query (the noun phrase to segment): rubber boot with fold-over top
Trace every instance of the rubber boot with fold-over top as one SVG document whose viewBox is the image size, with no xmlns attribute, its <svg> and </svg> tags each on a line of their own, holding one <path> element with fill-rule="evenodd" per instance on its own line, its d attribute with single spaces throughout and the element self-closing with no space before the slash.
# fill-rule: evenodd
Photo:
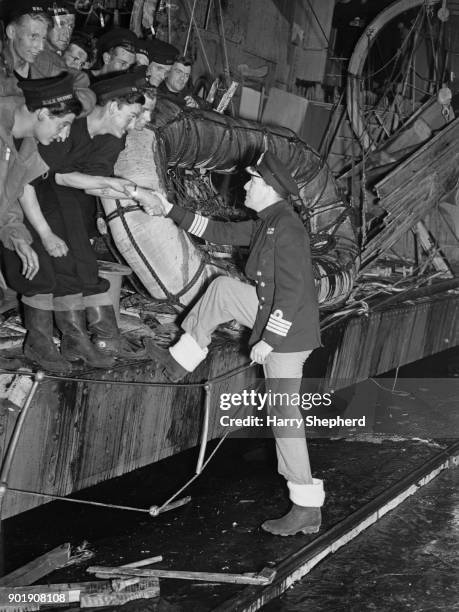
<svg viewBox="0 0 459 612">
<path fill-rule="evenodd" d="M 86 314 L 84 309 L 79 310 L 61 310 L 55 312 L 56 323 L 59 329 L 62 333 L 61 350 L 62 355 L 69 361 L 83 361 L 86 365 L 96 368 L 109 368 L 113 366 L 115 362 L 115 358 L 111 355 L 100 352 L 90 339 L 86 327 Z"/>
</svg>

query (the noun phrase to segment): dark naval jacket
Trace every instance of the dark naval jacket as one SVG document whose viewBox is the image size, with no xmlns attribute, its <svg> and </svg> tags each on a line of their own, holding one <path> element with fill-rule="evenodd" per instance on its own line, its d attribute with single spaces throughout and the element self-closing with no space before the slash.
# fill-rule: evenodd
<svg viewBox="0 0 459 612">
<path fill-rule="evenodd" d="M 246 276 L 255 284 L 259 303 L 258 312 L 250 340 L 251 345 L 263 339 L 277 352 L 294 352 L 314 349 L 321 344 L 320 338 L 318 302 L 313 274 L 309 238 L 302 221 L 286 201 L 282 200 L 258 212 L 259 219 L 239 222 L 217 222 L 174 205 L 168 215 L 182 228 L 196 236 L 217 244 L 229 244 L 249 247 L 249 254 L 245 269 Z"/>
</svg>

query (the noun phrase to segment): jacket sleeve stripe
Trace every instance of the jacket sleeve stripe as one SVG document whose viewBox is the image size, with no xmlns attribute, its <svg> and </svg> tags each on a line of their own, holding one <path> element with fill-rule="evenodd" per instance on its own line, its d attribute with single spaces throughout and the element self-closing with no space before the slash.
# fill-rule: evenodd
<svg viewBox="0 0 459 612">
<path fill-rule="evenodd" d="M 287 330 L 291 327 L 292 323 L 289 321 L 283 320 L 271 315 L 269 319 L 269 322 L 274 325 Z"/>
<path fill-rule="evenodd" d="M 271 319 L 268 320 L 268 325 L 272 326 L 272 327 L 281 330 L 279 331 L 283 331 L 288 332 L 291 326 L 290 325 L 286 326 L 281 324 L 279 324 Z"/>
<path fill-rule="evenodd" d="M 195 214 L 194 219 L 188 231 L 198 237 L 201 237 L 205 231 L 209 220 L 201 215 Z"/>
<path fill-rule="evenodd" d="M 276 330 L 278 333 L 283 334 L 287 334 L 289 330 L 289 328 L 286 328 L 276 325 L 270 321 L 268 321 L 266 328 L 267 329 Z"/>
<path fill-rule="evenodd" d="M 280 329 L 273 327 L 269 322 L 265 328 L 267 332 L 268 331 L 284 337 L 287 336 L 288 330 L 278 330 Z"/>
</svg>

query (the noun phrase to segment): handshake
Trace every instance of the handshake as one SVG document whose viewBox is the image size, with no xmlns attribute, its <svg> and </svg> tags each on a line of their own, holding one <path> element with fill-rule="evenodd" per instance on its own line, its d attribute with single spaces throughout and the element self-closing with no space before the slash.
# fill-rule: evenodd
<svg viewBox="0 0 459 612">
<path fill-rule="evenodd" d="M 102 198 L 123 199 L 129 199 L 137 201 L 149 216 L 163 216 L 167 215 L 172 207 L 172 205 L 163 194 L 158 191 L 138 186 L 130 180 L 114 177 L 105 179 L 106 183 L 103 187 L 86 189 L 86 193 Z"/>
</svg>

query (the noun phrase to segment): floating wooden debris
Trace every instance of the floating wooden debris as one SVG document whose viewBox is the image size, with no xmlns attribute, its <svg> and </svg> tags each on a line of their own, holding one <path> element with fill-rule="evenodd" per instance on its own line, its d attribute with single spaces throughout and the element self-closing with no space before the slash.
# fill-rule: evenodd
<svg viewBox="0 0 459 612">
<path fill-rule="evenodd" d="M 275 570 L 269 568 L 265 568 L 259 573 L 254 573 L 234 574 L 228 573 L 206 572 L 172 570 L 160 569 L 147 569 L 128 568 L 97 566 L 92 566 L 86 569 L 89 573 L 107 577 L 121 577 L 129 576 L 146 578 L 151 577 L 189 580 L 240 584 L 259 585 L 267 585 L 272 582 L 276 574 Z"/>
<path fill-rule="evenodd" d="M 159 597 L 160 593 L 159 578 L 152 578 L 138 580 L 133 584 L 126 584 L 122 590 L 113 590 L 113 581 L 109 581 L 109 588 L 91 593 L 81 593 L 80 600 L 80 608 L 101 607 L 111 605 L 122 605 L 130 601 L 138 599 L 147 599 Z"/>
<path fill-rule="evenodd" d="M 128 568 L 137 568 L 146 566 L 154 564 L 162 561 L 163 557 L 160 555 L 148 558 L 119 566 L 119 569 Z M 123 588 L 120 583 L 125 582 L 125 579 L 116 580 L 112 580 L 112 584 L 113 590 L 120 590 Z M 105 579 L 107 575 L 95 573 L 95 576 L 99 578 Z M 135 579 L 138 583 L 140 578 Z"/>
<path fill-rule="evenodd" d="M 12 586 L 16 587 L 29 585 L 35 582 L 44 576 L 59 568 L 64 566 L 68 561 L 70 557 L 70 544 L 66 543 L 44 554 L 32 561 L 8 574 L 0 579 L 0 587 Z"/>
</svg>

